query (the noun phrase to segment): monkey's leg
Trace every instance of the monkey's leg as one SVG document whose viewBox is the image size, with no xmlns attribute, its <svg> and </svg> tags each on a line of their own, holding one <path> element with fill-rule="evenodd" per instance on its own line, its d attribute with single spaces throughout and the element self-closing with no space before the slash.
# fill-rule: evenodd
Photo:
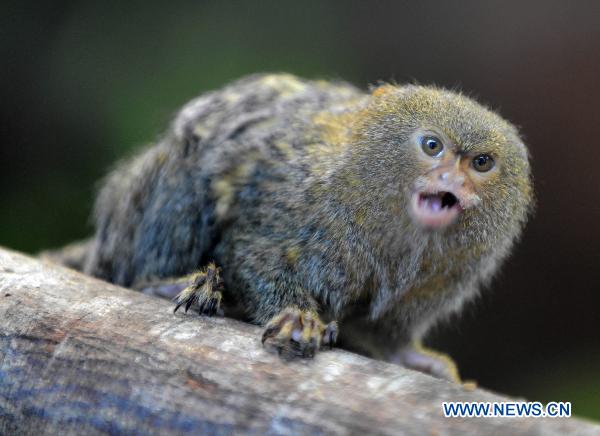
<svg viewBox="0 0 600 436">
<path fill-rule="evenodd" d="M 333 321 L 327 324 L 321 321 L 317 313 L 313 310 L 307 309 L 303 310 L 297 307 L 291 306 L 282 311 L 274 317 L 266 324 L 262 339 L 263 345 L 267 341 L 277 349 L 280 355 L 287 357 L 301 356 L 302 357 L 313 357 L 316 351 L 322 347 L 328 345 L 331 349 L 337 338 L 338 332 L 338 327 L 337 322 Z"/>
<path fill-rule="evenodd" d="M 453 360 L 447 355 L 423 347 L 419 341 L 416 341 L 411 344 L 404 347 L 397 352 L 390 361 L 400 364 L 407 368 L 417 370 L 431 375 L 435 377 L 448 380 L 457 383 L 461 383 L 461 381 L 457 367 Z"/>
<path fill-rule="evenodd" d="M 243 231 L 235 230 L 222 240 L 224 263 L 232 266 L 227 272 L 232 274 L 229 280 L 242 290 L 240 297 L 245 314 L 258 324 L 263 325 L 265 329 L 262 335 L 262 344 L 268 348 L 277 350 L 282 357 L 291 358 L 296 356 L 311 357 L 324 345 L 332 346 L 337 339 L 338 327 L 336 322 L 324 323 L 319 316 L 319 305 L 310 289 L 306 285 L 305 277 L 299 275 L 297 269 L 290 267 L 290 262 L 295 263 L 298 259 L 290 260 L 288 247 L 282 244 L 280 237 L 274 238 L 270 225 L 254 233 L 247 231 L 249 226 L 239 226 Z M 282 221 L 272 225 L 277 229 L 284 229 L 289 225 L 284 220 L 290 217 L 282 213 Z"/>
<path fill-rule="evenodd" d="M 220 276 L 220 269 L 213 263 L 211 263 L 199 271 L 181 278 L 173 279 L 168 279 L 153 283 L 139 284 L 134 287 L 146 294 L 158 296 L 165 298 L 172 298 L 176 304 L 174 311 L 175 312 L 184 304 L 186 313 L 192 305 L 196 306 L 199 314 L 213 315 L 216 314 L 222 315 L 221 307 L 222 293 L 222 280 Z"/>
</svg>

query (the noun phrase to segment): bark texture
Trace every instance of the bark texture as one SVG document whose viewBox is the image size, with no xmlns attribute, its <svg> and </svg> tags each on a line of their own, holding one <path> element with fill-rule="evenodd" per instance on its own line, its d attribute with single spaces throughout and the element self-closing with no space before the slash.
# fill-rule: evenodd
<svg viewBox="0 0 600 436">
<path fill-rule="evenodd" d="M 200 317 L 194 314 L 173 313 L 173 306 L 164 301 L 106 283 L 49 263 L 0 249 L 0 434 L 267 434 L 484 434 L 600 434 L 600 426 L 576 419 L 468 418 L 443 418 L 442 401 L 506 401 L 510 399 L 481 390 L 471 391 L 400 367 L 339 350 L 321 352 L 312 360 L 284 362 L 260 346 L 260 328 L 230 319 Z"/>
</svg>

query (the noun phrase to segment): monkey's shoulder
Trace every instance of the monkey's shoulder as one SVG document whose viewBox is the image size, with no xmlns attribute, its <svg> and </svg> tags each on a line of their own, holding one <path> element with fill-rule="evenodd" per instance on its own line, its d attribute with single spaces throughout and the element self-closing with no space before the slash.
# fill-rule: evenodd
<svg viewBox="0 0 600 436">
<path fill-rule="evenodd" d="M 284 124 L 292 128 L 300 124 L 305 117 L 333 105 L 360 98 L 364 93 L 349 83 L 332 81 L 303 79 L 289 74 L 255 74 L 240 79 L 220 89 L 203 94 L 187 103 L 178 114 L 174 121 L 173 130 L 177 139 L 181 141 L 192 140 L 216 143 L 232 139 L 256 126 L 268 127 L 267 131 L 273 131 Z"/>
</svg>

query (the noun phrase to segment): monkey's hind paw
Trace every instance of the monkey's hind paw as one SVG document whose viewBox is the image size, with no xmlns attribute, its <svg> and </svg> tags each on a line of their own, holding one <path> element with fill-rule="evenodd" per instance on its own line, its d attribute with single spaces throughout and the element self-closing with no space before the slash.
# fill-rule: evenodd
<svg viewBox="0 0 600 436">
<path fill-rule="evenodd" d="M 338 333 L 338 327 L 337 322 L 333 321 L 328 324 L 323 323 L 315 312 L 310 310 L 303 310 L 293 307 L 289 307 L 273 318 L 267 323 L 262 338 L 263 346 L 267 340 L 276 348 L 280 355 L 291 358 L 295 356 L 308 357 L 313 357 L 317 350 L 324 346 L 328 346 L 331 348 L 336 341 Z"/>
<path fill-rule="evenodd" d="M 394 361 L 408 368 L 429 374 L 437 378 L 443 379 L 461 384 L 461 381 L 457 367 L 453 360 L 448 356 L 442 353 L 431 350 L 422 346 L 418 341 L 400 350 L 393 360 Z"/>
<path fill-rule="evenodd" d="M 211 263 L 200 271 L 193 274 L 183 280 L 189 283 L 187 287 L 180 292 L 174 299 L 176 305 L 173 312 L 176 312 L 184 304 L 186 313 L 192 305 L 198 306 L 198 313 L 207 315 L 222 314 L 222 311 L 220 307 L 222 298 L 222 280 L 220 276 L 220 269 Z"/>
</svg>

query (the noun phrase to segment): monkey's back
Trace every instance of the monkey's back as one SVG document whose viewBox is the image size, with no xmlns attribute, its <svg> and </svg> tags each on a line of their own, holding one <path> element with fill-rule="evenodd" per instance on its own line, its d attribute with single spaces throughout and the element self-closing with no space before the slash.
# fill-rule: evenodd
<svg viewBox="0 0 600 436">
<path fill-rule="evenodd" d="M 123 163 L 108 176 L 95 205 L 96 233 L 86 261 L 85 272 L 128 287 L 155 278 L 180 276 L 196 269 L 213 256 L 213 250 L 227 226 L 235 225 L 237 219 L 247 213 L 246 209 L 254 197 L 260 202 L 261 190 L 271 178 L 270 189 L 293 190 L 290 185 L 308 175 L 309 171 L 302 162 L 306 147 L 315 140 L 314 115 L 331 107 L 361 98 L 363 93 L 346 83 L 302 80 L 290 75 L 250 75 L 222 89 L 205 94 L 187 104 L 179 113 L 170 129 L 162 140 L 134 158 Z M 238 202 L 241 195 L 246 200 Z"/>
</svg>

